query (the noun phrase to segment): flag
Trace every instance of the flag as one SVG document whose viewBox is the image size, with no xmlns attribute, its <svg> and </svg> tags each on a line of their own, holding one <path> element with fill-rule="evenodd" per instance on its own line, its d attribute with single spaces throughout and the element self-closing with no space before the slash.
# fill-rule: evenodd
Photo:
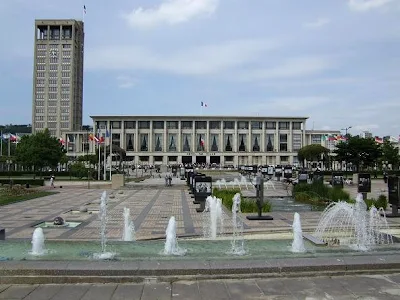
<svg viewBox="0 0 400 300">
<path fill-rule="evenodd" d="M 321 137 L 321 141 L 327 141 L 328 139 L 328 135 L 322 135 Z"/>
<path fill-rule="evenodd" d="M 383 138 L 381 138 L 377 136 L 375 136 L 375 142 L 379 144 L 382 144 L 383 142 Z"/>
<path fill-rule="evenodd" d="M 207 107 L 207 104 L 205 102 L 201 101 L 201 106 L 203 107 Z"/>
<path fill-rule="evenodd" d="M 110 134 L 108 130 L 106 130 L 106 138 L 109 138 L 110 136 Z"/>
<path fill-rule="evenodd" d="M 84 4 L 83 9 L 84 14 L 86 14 L 86 6 Z"/>
<path fill-rule="evenodd" d="M 201 137 L 200 143 L 203 148 L 205 144 L 205 142 L 203 138 L 202 138 Z"/>
<path fill-rule="evenodd" d="M 13 135 L 15 134 L 9 134 L 9 140 L 14 143 L 19 143 L 20 139 L 20 138 L 17 134 Z"/>
<path fill-rule="evenodd" d="M 99 142 L 99 138 L 92 133 L 90 134 L 89 135 L 89 140 L 91 141 L 95 141 L 97 144 Z"/>
<path fill-rule="evenodd" d="M 2 140 L 7 141 L 10 139 L 10 134 L 2 134 L 1 137 Z"/>
<path fill-rule="evenodd" d="M 336 141 L 337 139 L 337 137 L 333 135 L 332 135 L 328 137 L 328 141 Z"/>
<path fill-rule="evenodd" d="M 59 139 L 59 143 L 62 145 L 65 145 L 65 142 L 61 136 Z"/>
<path fill-rule="evenodd" d="M 390 136 L 389 139 L 390 142 L 393 143 L 398 143 L 399 141 L 396 137 Z"/>
</svg>

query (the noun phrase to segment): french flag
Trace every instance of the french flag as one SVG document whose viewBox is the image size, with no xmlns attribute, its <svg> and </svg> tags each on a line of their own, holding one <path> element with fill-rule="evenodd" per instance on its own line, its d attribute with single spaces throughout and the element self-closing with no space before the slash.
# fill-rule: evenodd
<svg viewBox="0 0 400 300">
<path fill-rule="evenodd" d="M 201 107 L 207 107 L 207 104 L 205 102 L 201 101 Z"/>
</svg>

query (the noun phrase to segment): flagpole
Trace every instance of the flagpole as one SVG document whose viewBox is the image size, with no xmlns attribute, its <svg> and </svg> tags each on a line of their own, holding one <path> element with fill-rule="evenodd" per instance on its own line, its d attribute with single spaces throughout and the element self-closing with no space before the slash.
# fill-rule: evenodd
<svg viewBox="0 0 400 300">
<path fill-rule="evenodd" d="M 11 155 L 11 134 L 8 139 L 8 157 L 12 156 Z"/>
<path fill-rule="evenodd" d="M 110 177 L 110 181 L 112 177 L 112 126 L 110 123 L 110 130 L 109 135 L 110 133 L 109 139 L 110 155 L 110 172 L 109 170 Z"/>
<path fill-rule="evenodd" d="M 98 153 L 99 151 L 98 156 L 98 180 L 100 180 L 100 174 L 101 176 L 100 170 L 101 158 L 100 145 L 99 141 L 97 142 L 98 148 Z M 98 129 L 98 137 L 100 137 L 100 129 Z"/>
<path fill-rule="evenodd" d="M 105 182 L 107 178 L 106 177 L 107 173 L 106 172 L 106 153 L 107 155 L 106 150 L 106 135 L 104 138 L 103 144 L 104 142 L 104 153 L 103 162 L 104 166 L 103 173 L 104 180 Z M 107 132 L 107 127 L 106 130 Z"/>
</svg>

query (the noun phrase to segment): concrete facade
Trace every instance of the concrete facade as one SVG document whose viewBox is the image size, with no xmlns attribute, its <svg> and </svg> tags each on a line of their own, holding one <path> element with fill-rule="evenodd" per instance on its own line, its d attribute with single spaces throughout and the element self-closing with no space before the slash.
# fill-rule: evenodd
<svg viewBox="0 0 400 300">
<path fill-rule="evenodd" d="M 35 133 L 48 128 L 52 136 L 61 137 L 62 132 L 76 130 L 80 130 L 82 125 L 83 79 L 84 39 L 84 23 L 80 21 L 65 19 L 67 20 L 35 20 L 34 41 L 34 57 L 33 80 L 32 111 L 32 132 Z"/>
<path fill-rule="evenodd" d="M 228 165 L 265 164 L 275 165 L 280 164 L 298 164 L 297 151 L 304 146 L 315 143 L 319 143 L 327 147 L 331 147 L 328 141 L 323 138 L 328 135 L 340 134 L 340 131 L 305 130 L 307 117 L 268 117 L 224 116 L 92 116 L 93 122 L 93 132 L 105 137 L 108 131 L 110 139 L 105 138 L 107 144 L 111 143 L 125 149 L 127 153 L 127 161 L 133 164 L 141 164 L 162 165 L 179 163 L 200 163 Z M 64 138 L 68 143 L 68 156 L 78 156 L 86 154 L 85 149 L 90 153 L 94 152 L 96 145 L 92 142 L 88 142 L 88 132 L 66 132 Z"/>
</svg>

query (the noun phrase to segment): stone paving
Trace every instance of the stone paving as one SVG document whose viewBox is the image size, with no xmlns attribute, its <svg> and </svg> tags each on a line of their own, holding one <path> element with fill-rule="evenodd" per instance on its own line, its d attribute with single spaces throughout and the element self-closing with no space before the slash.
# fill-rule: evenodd
<svg viewBox="0 0 400 300">
<path fill-rule="evenodd" d="M 189 193 L 184 181 L 174 177 L 172 187 L 164 187 L 164 178 L 149 178 L 141 183 L 130 183 L 123 189 L 117 191 L 107 190 L 110 196 L 108 210 L 107 238 L 111 240 L 120 240 L 122 236 L 123 219 L 122 215 L 124 206 L 130 208 L 131 216 L 135 226 L 137 239 L 163 238 L 170 217 L 175 216 L 177 223 L 177 235 L 202 235 L 202 214 L 196 212 L 197 205 L 193 204 L 193 199 Z M 99 240 L 99 221 L 98 217 L 99 201 L 102 190 L 97 188 L 91 190 L 75 184 L 54 189 L 58 194 L 0 207 L 0 226 L 6 228 L 6 239 L 20 238 L 29 239 L 32 235 L 35 225 L 44 221 L 51 221 L 57 216 L 63 217 L 67 221 L 82 222 L 77 228 L 44 228 L 46 239 Z M 268 214 L 275 218 L 271 221 L 250 221 L 244 218 L 246 232 L 290 232 L 293 219 L 293 212 L 272 212 Z M 314 230 L 319 220 L 320 212 L 310 211 L 301 213 L 303 231 L 309 232 Z M 373 194 L 383 193 L 385 186 L 383 181 L 373 181 Z M 400 229 L 400 218 L 389 219 L 390 227 Z M 276 193 L 286 193 L 282 184 L 277 184 Z M 87 208 L 88 212 L 80 213 L 79 208 L 83 206 Z M 354 194 L 355 187 L 344 187 Z M 225 214 L 228 219 L 231 213 L 225 209 Z M 229 227 L 226 232 L 229 234 Z"/>
<path fill-rule="evenodd" d="M 277 300 L 282 299 L 335 300 L 361 299 L 370 300 L 394 300 L 400 298 L 400 274 L 388 274 L 390 275 L 347 276 L 296 278 L 253 279 L 237 280 L 177 281 L 172 283 L 158 282 L 149 282 L 141 284 L 95 284 L 31 285 L 0 285 L 0 299 L 15 300 L 124 300 L 130 299 L 141 300 L 180 300 L 186 300 L 253 299 Z"/>
</svg>

